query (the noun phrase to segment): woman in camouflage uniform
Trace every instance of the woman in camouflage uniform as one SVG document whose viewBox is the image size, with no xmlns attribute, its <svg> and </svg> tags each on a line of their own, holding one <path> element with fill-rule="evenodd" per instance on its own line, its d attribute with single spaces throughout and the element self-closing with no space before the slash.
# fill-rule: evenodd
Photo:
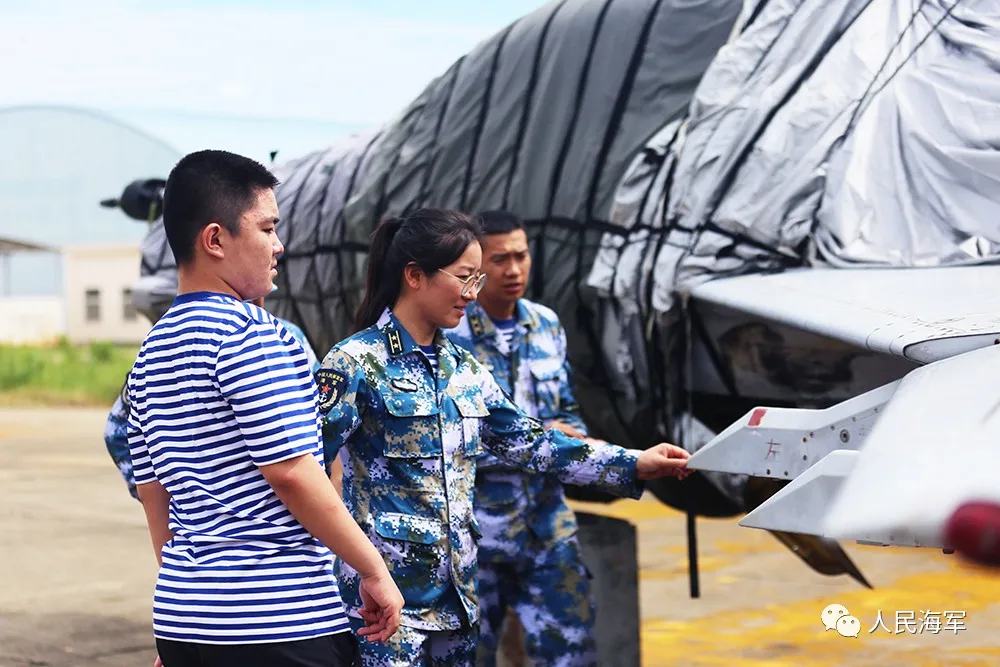
<svg viewBox="0 0 1000 667">
<path fill-rule="evenodd" d="M 362 662 L 365 666 L 474 665 L 478 630 L 477 542 L 481 535 L 472 509 L 477 458 L 485 453 L 533 472 L 551 474 L 566 482 L 594 487 L 617 495 L 638 498 L 642 492 L 642 479 L 685 474 L 686 451 L 665 443 L 644 452 L 573 439 L 526 416 L 499 387 L 490 373 L 469 353 L 448 340 L 441 330 L 456 326 L 482 284 L 480 228 L 476 220 L 458 212 L 424 209 L 405 217 L 385 220 L 373 235 L 365 295 L 355 323 L 360 332 L 332 347 L 317 373 L 327 463 L 338 455 L 343 466 L 343 495 L 346 506 L 382 554 L 406 601 L 398 632 L 384 644 L 361 641 Z M 368 613 L 357 573 L 339 560 L 336 567 L 342 595 L 357 630 Z"/>
</svg>

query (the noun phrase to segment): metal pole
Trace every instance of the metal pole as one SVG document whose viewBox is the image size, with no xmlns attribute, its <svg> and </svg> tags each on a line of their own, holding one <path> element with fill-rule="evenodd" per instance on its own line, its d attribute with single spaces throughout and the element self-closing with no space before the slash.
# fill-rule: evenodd
<svg viewBox="0 0 1000 667">
<path fill-rule="evenodd" d="M 698 564 L 697 539 L 696 530 L 696 514 L 690 510 L 687 513 L 687 531 L 690 593 L 691 598 L 695 599 L 700 597 L 700 586 Z"/>
<path fill-rule="evenodd" d="M 694 417 L 693 409 L 693 325 L 689 292 L 683 292 L 681 301 L 684 326 L 684 365 L 683 384 L 685 391 L 686 410 L 683 416 L 682 429 L 682 439 L 685 450 L 692 451 L 691 435 L 693 431 L 692 422 Z M 700 581 L 699 577 L 696 526 L 696 512 L 691 495 L 684 492 L 686 511 L 686 526 L 688 549 L 690 598 L 695 599 L 700 598 Z"/>
</svg>

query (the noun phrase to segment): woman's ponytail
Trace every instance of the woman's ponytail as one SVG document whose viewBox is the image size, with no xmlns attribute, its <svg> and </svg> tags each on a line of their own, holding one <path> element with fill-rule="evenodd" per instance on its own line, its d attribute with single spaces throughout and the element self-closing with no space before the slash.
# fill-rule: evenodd
<svg viewBox="0 0 1000 667">
<path fill-rule="evenodd" d="M 366 276 L 365 295 L 355 314 L 355 326 L 358 331 L 365 329 L 376 323 L 384 310 L 395 302 L 400 290 L 399 271 L 392 270 L 395 257 L 390 257 L 393 242 L 403 222 L 402 218 L 391 217 L 383 219 L 372 235 Z"/>
</svg>

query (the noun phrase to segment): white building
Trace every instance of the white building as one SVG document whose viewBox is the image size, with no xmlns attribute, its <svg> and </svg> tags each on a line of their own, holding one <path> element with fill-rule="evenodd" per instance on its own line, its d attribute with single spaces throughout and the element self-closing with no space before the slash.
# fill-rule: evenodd
<svg viewBox="0 0 1000 667">
<path fill-rule="evenodd" d="M 66 315 L 62 297 L 57 295 L 14 295 L 11 291 L 14 257 L 28 253 L 58 254 L 57 250 L 34 243 L 29 243 L 15 239 L 0 238 L 0 342 L 15 343 L 49 342 L 57 339 L 66 331 Z"/>
<path fill-rule="evenodd" d="M 63 247 L 64 296 L 66 319 L 66 335 L 72 343 L 103 341 L 119 343 L 130 343 L 141 341 L 151 326 L 151 322 L 134 309 L 131 299 L 131 287 L 140 276 L 140 247 L 134 244 L 95 244 Z"/>
<path fill-rule="evenodd" d="M 227 118 L 162 111 L 102 111 L 54 106 L 0 107 L 0 216 L 0 236 L 54 249 L 50 252 L 16 252 L 5 254 L 6 264 L 0 276 L 0 342 L 44 341 L 65 334 L 73 341 L 106 340 L 124 343 L 140 341 L 150 324 L 139 315 L 136 321 L 123 302 L 126 288 L 139 277 L 139 245 L 148 227 L 127 217 L 119 210 L 99 207 L 100 200 L 119 196 L 125 186 L 136 179 L 165 178 L 175 163 L 187 152 L 209 148 L 229 150 L 268 164 L 275 150 L 282 161 L 325 147 L 355 129 L 331 122 L 295 119 Z"/>
</svg>

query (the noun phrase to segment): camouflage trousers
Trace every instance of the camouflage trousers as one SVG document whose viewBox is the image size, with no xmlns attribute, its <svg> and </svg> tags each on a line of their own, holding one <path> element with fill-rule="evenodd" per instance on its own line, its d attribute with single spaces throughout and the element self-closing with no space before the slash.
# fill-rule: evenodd
<svg viewBox="0 0 1000 667">
<path fill-rule="evenodd" d="M 396 633 L 387 642 L 371 642 L 362 637 L 358 637 L 362 667 L 474 667 L 475 661 L 478 631 L 478 626 L 456 630 L 428 631 L 400 625 Z M 350 621 L 355 634 L 363 625 L 362 620 L 351 617 Z"/>
<path fill-rule="evenodd" d="M 595 605 L 590 585 L 590 575 L 580 556 L 579 545 L 575 538 L 555 545 L 537 560 L 529 556 L 510 563 L 479 562 L 480 630 L 477 664 L 481 667 L 495 667 L 498 641 L 507 607 L 512 608 L 523 626 L 527 656 L 534 664 L 549 667 L 596 667 L 598 658 L 594 635 Z"/>
</svg>

